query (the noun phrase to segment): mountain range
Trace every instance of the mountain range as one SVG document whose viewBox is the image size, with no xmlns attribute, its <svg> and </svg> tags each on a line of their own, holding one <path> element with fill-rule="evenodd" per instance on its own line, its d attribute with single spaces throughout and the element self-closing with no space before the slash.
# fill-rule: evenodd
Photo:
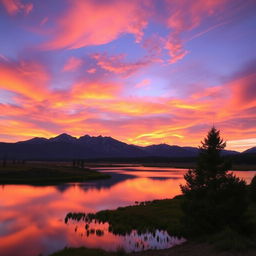
<svg viewBox="0 0 256 256">
<path fill-rule="evenodd" d="M 195 157 L 199 154 L 199 149 L 194 147 L 182 147 L 174 145 L 162 144 L 146 146 L 145 147 L 127 144 L 111 137 L 97 136 L 97 137 L 86 135 L 77 138 L 64 133 L 49 139 L 37 137 L 29 140 L 12 143 L 0 142 L 0 158 L 17 159 L 42 160 L 71 159 L 84 159 L 107 158 L 128 158 L 151 157 L 171 157 L 175 158 L 182 157 Z M 221 153 L 224 155 L 231 155 L 240 154 L 239 152 L 233 151 L 225 150 Z M 249 149 L 247 153 L 256 152 L 256 147 Z"/>
</svg>

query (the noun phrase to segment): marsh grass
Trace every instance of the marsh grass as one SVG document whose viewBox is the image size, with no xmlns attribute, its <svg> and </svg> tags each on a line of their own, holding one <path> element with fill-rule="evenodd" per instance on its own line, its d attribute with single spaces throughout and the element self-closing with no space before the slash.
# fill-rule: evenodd
<svg viewBox="0 0 256 256">
<path fill-rule="evenodd" d="M 148 202 L 143 202 L 138 205 L 136 205 L 125 207 L 120 207 L 115 210 L 106 210 L 98 212 L 95 214 L 88 214 L 85 216 L 81 213 L 68 213 L 64 221 L 68 221 L 69 218 L 74 219 L 79 221 L 82 217 L 88 220 L 92 220 L 94 219 L 100 222 L 109 222 L 109 231 L 115 234 L 122 235 L 129 234 L 136 229 L 139 234 L 149 232 L 155 233 L 156 229 L 161 230 L 166 230 L 171 235 L 178 236 L 182 236 L 182 227 L 181 220 L 183 215 L 181 207 L 182 198 L 177 197 L 173 199 L 156 200 Z"/>
</svg>

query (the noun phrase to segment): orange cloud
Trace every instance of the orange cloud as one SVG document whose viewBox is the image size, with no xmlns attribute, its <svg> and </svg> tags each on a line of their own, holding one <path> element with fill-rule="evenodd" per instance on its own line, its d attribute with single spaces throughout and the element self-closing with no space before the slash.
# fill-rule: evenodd
<svg viewBox="0 0 256 256">
<path fill-rule="evenodd" d="M 72 58 L 69 58 L 65 65 L 64 64 L 63 71 L 73 71 L 79 68 L 83 63 L 84 62 L 80 59 L 75 57 L 70 57 Z"/>
<path fill-rule="evenodd" d="M 37 63 L 33 62 L 25 62 L 15 63 L 5 62 L 0 64 L 0 88 L 18 93 L 27 97 L 32 98 L 36 100 L 42 100 L 46 98 L 49 94 L 46 88 L 49 80 L 49 77 L 43 66 Z"/>
<path fill-rule="evenodd" d="M 154 114 L 165 113 L 167 108 L 164 104 L 156 102 L 152 102 L 145 100 L 147 99 L 140 98 L 128 99 L 123 98 L 122 100 L 118 99 L 113 100 L 106 105 L 105 104 L 101 106 L 101 108 L 113 113 L 119 113 L 123 115 L 123 114 L 131 116 L 141 116 L 149 114 L 150 115 Z"/>
<path fill-rule="evenodd" d="M 57 31 L 54 32 L 53 39 L 43 45 L 43 49 L 54 49 L 65 48 L 74 49 L 90 45 L 98 45 L 105 44 L 114 40 L 124 33 L 134 34 L 137 42 L 139 42 L 143 35 L 143 30 L 147 24 L 145 17 L 145 12 L 138 1 L 113 1 L 112 4 L 108 4 L 103 1 L 98 2 L 90 0 L 84 1 L 75 0 L 70 2 L 70 5 L 68 10 L 61 18 L 57 20 Z"/>
<path fill-rule="evenodd" d="M 15 119 L 6 119 L 2 125 L 1 126 L 1 134 L 0 138 L 4 138 L 6 136 L 11 137 L 12 139 L 16 138 L 16 140 L 25 139 L 31 138 L 35 136 L 35 135 L 41 137 L 50 137 L 55 133 L 47 130 L 36 125 L 31 122 L 26 122 L 18 120 L 16 115 Z M 19 132 L 18 136 L 17 134 L 17 129 Z"/>
<path fill-rule="evenodd" d="M 27 15 L 28 14 L 33 10 L 33 5 L 34 4 L 30 3 L 23 4 L 21 0 L 0 0 L 0 2 L 5 8 L 8 13 L 8 14 L 13 15 L 17 14 L 17 13 L 22 11 L 23 12 Z"/>
<path fill-rule="evenodd" d="M 113 83 L 93 82 L 80 82 L 73 85 L 71 92 L 73 99 L 83 99 L 81 100 L 88 99 L 102 100 L 107 99 L 113 99 L 119 90 L 119 86 L 118 85 Z"/>
<path fill-rule="evenodd" d="M 254 73 L 242 74 L 225 84 L 203 89 L 185 98 L 155 97 L 128 97 L 121 94 L 125 84 L 102 80 L 102 77 L 97 77 L 97 81 L 91 81 L 87 79 L 76 81 L 70 90 L 55 91 L 49 90 L 50 77 L 41 64 L 30 62 L 12 63 L 6 61 L 0 64 L 0 88 L 14 92 L 16 106 L 9 104 L 0 104 L 0 113 L 7 113 L 2 117 L 3 121 L 0 130 L 0 140 L 11 141 L 30 138 L 35 136 L 52 137 L 64 131 L 76 136 L 80 136 L 86 133 L 93 135 L 101 135 L 111 136 L 128 143 L 133 143 L 143 145 L 162 143 L 184 145 L 199 145 L 199 138 L 203 137 L 213 122 L 220 128 L 223 134 L 228 134 L 228 138 L 232 141 L 255 138 L 255 109 L 256 105 L 255 98 L 254 82 L 256 77 Z M 143 86 L 151 82 L 146 79 L 142 81 Z M 236 147 L 234 143 L 230 145 Z"/>
</svg>

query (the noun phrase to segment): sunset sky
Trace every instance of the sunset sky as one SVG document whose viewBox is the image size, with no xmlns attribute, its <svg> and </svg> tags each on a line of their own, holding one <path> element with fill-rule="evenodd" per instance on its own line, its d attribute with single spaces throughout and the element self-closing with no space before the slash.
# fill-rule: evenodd
<svg viewBox="0 0 256 256">
<path fill-rule="evenodd" d="M 87 134 L 94 136 L 102 135 L 112 137 L 130 144 L 144 145 L 164 143 L 183 146 L 197 146 L 213 124 L 221 131 L 221 135 L 227 142 L 227 148 L 242 151 L 256 145 L 256 0 L 63 0 L 0 0 L 0 141 L 11 142 L 29 139 L 36 136 L 49 138 L 64 132 L 77 137 Z"/>
</svg>

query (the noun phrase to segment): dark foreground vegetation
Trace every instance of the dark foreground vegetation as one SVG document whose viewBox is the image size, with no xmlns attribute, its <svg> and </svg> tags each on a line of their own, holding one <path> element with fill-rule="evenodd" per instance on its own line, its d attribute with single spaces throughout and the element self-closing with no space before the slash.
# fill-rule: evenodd
<svg viewBox="0 0 256 256">
<path fill-rule="evenodd" d="M 228 251 L 218 251 L 215 247 L 208 243 L 196 242 L 188 242 L 186 243 L 169 249 L 159 250 L 158 251 L 154 250 L 140 252 L 127 254 L 122 251 L 118 252 L 106 252 L 102 250 L 95 249 L 81 248 L 66 248 L 60 251 L 50 255 L 52 256 L 109 256 L 125 256 L 123 255 L 130 256 L 255 256 L 256 250 L 249 250 L 245 252 L 243 251 L 236 251 L 232 252 Z M 234 243 L 237 241 L 233 241 Z"/>
<path fill-rule="evenodd" d="M 0 184 L 30 184 L 43 185 L 64 183 L 75 182 L 82 182 L 90 180 L 97 179 L 109 178 L 111 176 L 86 168 L 80 168 L 76 166 L 64 166 L 52 163 L 8 163 L 8 164 L 0 166 Z"/>
<path fill-rule="evenodd" d="M 134 206 L 122 207 L 115 210 L 107 210 L 101 211 L 95 214 L 73 213 L 68 213 L 65 221 L 74 220 L 80 221 L 87 220 L 96 220 L 102 222 L 108 222 L 110 226 L 109 228 L 112 233 L 121 235 L 128 234 L 134 229 L 142 233 L 159 229 L 167 230 L 169 234 L 173 235 L 180 236 L 187 232 L 183 221 L 184 217 L 182 206 L 185 200 L 181 195 L 173 199 L 157 200 L 150 202 L 141 202 Z M 220 231 L 213 234 L 189 237 L 188 242 L 182 245 L 168 249 L 157 251 L 156 250 L 127 254 L 121 250 L 118 252 L 104 252 L 101 250 L 82 248 L 67 248 L 52 255 L 55 256 L 79 256 L 86 255 L 90 256 L 99 255 L 113 256 L 124 255 L 157 255 L 161 255 L 165 256 L 170 255 L 177 255 L 182 256 L 193 255 L 197 256 L 205 255 L 214 256 L 220 255 L 224 256 L 239 255 L 251 256 L 256 254 L 256 203 L 248 197 L 249 206 L 245 215 L 249 223 L 251 232 L 247 234 L 241 234 L 234 230 L 227 227 Z M 251 191 L 249 185 L 247 190 Z"/>
<path fill-rule="evenodd" d="M 100 222 L 109 222 L 109 229 L 112 233 L 120 235 L 130 234 L 132 230 L 136 229 L 140 233 L 153 232 L 157 229 L 162 230 L 167 230 L 170 235 L 180 236 L 184 233 L 182 231 L 183 227 L 181 221 L 183 214 L 181 206 L 183 198 L 179 196 L 173 199 L 156 200 L 147 202 L 143 202 L 137 203 L 137 205 L 125 207 L 120 207 L 115 210 L 106 210 L 98 212 L 95 214 L 73 213 L 68 213 L 65 220 L 67 223 L 70 219 L 79 221 L 83 220 L 91 222 L 91 221 L 96 220 Z"/>
</svg>

